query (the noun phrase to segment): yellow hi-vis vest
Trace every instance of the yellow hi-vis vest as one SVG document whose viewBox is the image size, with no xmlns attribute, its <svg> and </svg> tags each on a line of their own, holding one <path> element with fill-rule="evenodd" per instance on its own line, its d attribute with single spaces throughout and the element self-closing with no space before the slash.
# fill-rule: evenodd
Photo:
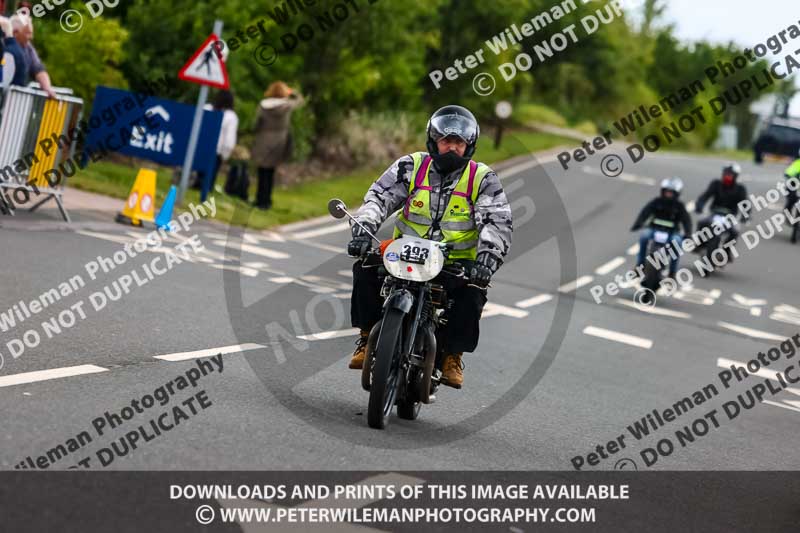
<svg viewBox="0 0 800 533">
<path fill-rule="evenodd" d="M 786 175 L 793 178 L 796 177 L 800 177 L 800 159 L 796 159 L 791 166 L 786 169 L 785 174 Z"/>
<path fill-rule="evenodd" d="M 444 241 L 453 245 L 449 259 L 476 259 L 479 233 L 475 222 L 474 207 L 482 179 L 489 170 L 488 166 L 470 160 L 454 189 L 439 224 Z M 423 152 L 412 153 L 414 163 L 413 172 L 414 179 L 409 185 L 409 194 L 404 207 L 397 217 L 393 238 L 406 235 L 428 238 L 433 223 L 430 204 L 431 200 L 429 174 L 432 158 Z"/>
</svg>

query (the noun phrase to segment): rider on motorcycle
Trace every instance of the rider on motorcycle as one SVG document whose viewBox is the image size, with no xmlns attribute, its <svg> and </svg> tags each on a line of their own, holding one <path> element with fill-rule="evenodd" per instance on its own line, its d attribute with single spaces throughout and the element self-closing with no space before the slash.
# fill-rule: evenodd
<svg viewBox="0 0 800 533">
<path fill-rule="evenodd" d="M 453 244 L 447 263 L 459 262 L 464 265 L 470 283 L 447 291 L 452 306 L 447 313 L 449 319 L 440 334 L 445 356 L 442 365 L 442 383 L 459 389 L 463 382 L 462 352 L 472 352 L 478 344 L 480 315 L 487 300 L 485 290 L 509 250 L 513 231 L 511 209 L 498 176 L 486 165 L 472 161 L 479 135 L 479 125 L 471 112 L 460 106 L 450 105 L 437 110 L 427 124 L 427 152 L 418 152 L 404 156 L 393 163 L 369 189 L 355 218 L 374 234 L 384 221 L 393 213 L 402 208 L 395 223 L 394 239 L 404 234 Z M 371 328 L 381 319 L 382 299 L 379 294 L 381 285 L 377 270 L 359 260 L 354 263 L 351 314 L 352 325 L 361 330 L 349 368 L 362 369 L 365 360 L 367 339 Z M 372 246 L 371 238 L 361 227 L 352 224 L 352 239 L 347 247 L 349 256 L 360 257 Z"/>
<path fill-rule="evenodd" d="M 785 176 L 787 180 L 794 179 L 792 180 L 800 181 L 800 158 L 798 158 L 793 162 L 791 166 L 786 169 Z M 797 187 L 792 187 L 794 188 L 787 187 L 787 198 L 786 209 L 790 211 L 797 202 L 798 198 Z M 800 157 L 800 151 L 797 155 Z"/>
<path fill-rule="evenodd" d="M 675 249 L 674 259 L 670 258 L 669 275 L 673 280 L 678 269 L 680 253 L 676 253 L 680 248 L 684 235 L 690 235 L 692 231 L 692 223 L 691 218 L 684 204 L 679 198 L 681 192 L 683 188 L 683 182 L 679 177 L 662 179 L 660 196 L 652 200 L 642 208 L 630 231 L 637 231 L 645 225 L 657 221 L 666 221 L 672 224 L 676 230 L 680 224 L 685 232 L 682 236 L 679 231 L 674 231 L 671 235 L 672 245 Z M 648 245 L 656 230 L 651 226 L 640 233 L 639 248 L 637 260 L 637 266 L 644 265 L 647 253 Z"/>
<path fill-rule="evenodd" d="M 749 219 L 749 214 L 739 208 L 739 203 L 747 198 L 747 191 L 746 187 L 735 182 L 741 173 L 741 167 L 735 163 L 730 163 L 723 167 L 721 179 L 712 180 L 707 189 L 696 201 L 695 214 L 701 214 L 707 201 L 711 199 L 710 211 L 718 210 L 726 211 L 730 214 L 739 216 L 746 223 Z M 699 230 L 711 225 L 713 218 L 713 214 L 697 223 Z M 731 242 L 738 238 L 738 232 L 734 226 L 729 226 Z"/>
</svg>

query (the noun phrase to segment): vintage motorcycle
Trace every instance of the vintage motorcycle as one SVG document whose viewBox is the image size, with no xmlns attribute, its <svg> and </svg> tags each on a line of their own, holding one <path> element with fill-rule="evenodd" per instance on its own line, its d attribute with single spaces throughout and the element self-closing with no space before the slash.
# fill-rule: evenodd
<svg viewBox="0 0 800 533">
<path fill-rule="evenodd" d="M 395 404 L 399 418 L 411 420 L 417 419 L 422 404 L 434 404 L 436 392 L 441 383 L 443 352 L 438 348 L 437 333 L 447 319 L 445 314 L 448 304 L 446 288 L 468 283 L 468 276 L 461 264 L 446 265 L 445 261 L 451 249 L 447 244 L 416 237 L 404 236 L 391 242 L 384 250 L 372 249 L 363 258 L 365 267 L 374 266 L 384 278 L 380 294 L 384 299 L 382 319 L 373 327 L 368 337 L 366 355 L 361 378 L 362 388 L 369 392 L 367 419 L 370 428 L 384 429 Z M 360 226 L 340 199 L 332 199 L 328 205 L 329 213 L 336 218 L 348 217 Z M 377 243 L 381 242 L 364 228 Z"/>
<path fill-rule="evenodd" d="M 646 260 L 644 265 L 643 278 L 641 282 L 641 286 L 648 290 L 644 292 L 641 299 L 641 303 L 647 305 L 651 304 L 660 286 L 661 281 L 665 278 L 669 265 L 668 261 L 654 261 L 661 266 L 657 267 L 651 260 Z M 658 257 L 661 249 L 669 245 L 672 241 L 673 235 L 676 230 L 675 222 L 654 218 L 649 226 L 654 230 L 653 235 L 648 244 L 646 257 Z M 669 257 L 668 253 L 665 257 Z"/>
</svg>

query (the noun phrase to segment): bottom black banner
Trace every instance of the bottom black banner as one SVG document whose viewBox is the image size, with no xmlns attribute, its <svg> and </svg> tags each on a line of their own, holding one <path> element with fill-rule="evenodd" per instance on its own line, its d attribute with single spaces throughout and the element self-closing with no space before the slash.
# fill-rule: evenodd
<svg viewBox="0 0 800 533">
<path fill-rule="evenodd" d="M 271 531 L 565 531 L 612 532 L 625 531 L 800 532 L 800 475 L 796 472 L 438 472 L 329 472 L 2 472 L 0 487 L 1 530 L 16 532 L 160 532 L 219 531 L 242 532 Z"/>
</svg>

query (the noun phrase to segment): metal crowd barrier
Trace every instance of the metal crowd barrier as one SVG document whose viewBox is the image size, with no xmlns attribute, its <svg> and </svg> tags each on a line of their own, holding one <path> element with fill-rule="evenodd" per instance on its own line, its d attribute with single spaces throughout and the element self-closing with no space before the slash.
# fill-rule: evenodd
<svg viewBox="0 0 800 533">
<path fill-rule="evenodd" d="M 74 165 L 68 172 L 60 166 L 74 156 L 79 135 L 69 138 L 69 132 L 79 124 L 83 109 L 83 100 L 57 90 L 57 99 L 49 99 L 46 93 L 35 88 L 12 86 L 3 95 L 2 111 L 0 115 L 0 212 L 13 215 L 16 208 L 33 203 L 29 210 L 33 211 L 50 200 L 55 201 L 65 221 L 71 222 L 63 204 L 62 197 L 67 175 L 72 175 L 77 169 Z M 59 173 L 49 172 L 54 169 Z"/>
</svg>

